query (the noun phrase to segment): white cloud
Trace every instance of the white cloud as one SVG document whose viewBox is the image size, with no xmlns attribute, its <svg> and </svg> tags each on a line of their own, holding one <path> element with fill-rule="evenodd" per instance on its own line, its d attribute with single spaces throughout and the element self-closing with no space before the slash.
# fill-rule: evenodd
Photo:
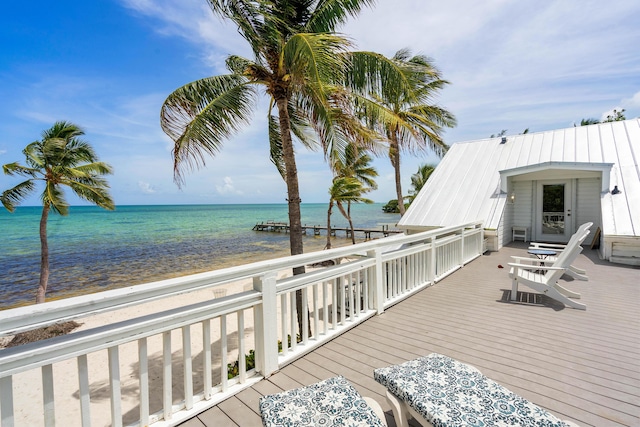
<svg viewBox="0 0 640 427">
<path fill-rule="evenodd" d="M 3 155 L 7 153 L 7 150 L 0 149 L 0 155 Z"/>
<path fill-rule="evenodd" d="M 243 193 L 242 191 L 238 190 L 234 187 L 234 184 L 232 178 L 228 176 L 225 176 L 223 180 L 224 184 L 222 185 L 216 185 L 216 189 L 218 193 L 222 195 L 233 194 L 242 195 Z"/>
<path fill-rule="evenodd" d="M 217 70 L 223 70 L 225 57 L 230 54 L 250 55 L 250 51 L 246 42 L 239 36 L 235 25 L 213 14 L 205 1 L 201 0 L 120 0 L 124 6 L 156 21 L 149 27 L 158 33 L 168 37 L 177 36 L 186 40 L 202 48 L 201 58 L 205 64 Z"/>
<path fill-rule="evenodd" d="M 143 193 L 148 194 L 152 194 L 156 193 L 156 191 L 154 187 L 149 183 L 141 181 L 138 181 L 138 186 Z"/>
<path fill-rule="evenodd" d="M 623 100 L 623 105 L 625 105 L 629 107 L 636 107 L 636 108 L 640 107 L 640 91 L 638 91 L 629 99 L 627 99 Z"/>
</svg>

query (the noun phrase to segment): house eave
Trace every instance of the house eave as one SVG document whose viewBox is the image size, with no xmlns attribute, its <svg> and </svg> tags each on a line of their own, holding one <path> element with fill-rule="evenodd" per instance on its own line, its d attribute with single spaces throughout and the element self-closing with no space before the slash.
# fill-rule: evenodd
<svg viewBox="0 0 640 427">
<path fill-rule="evenodd" d="M 550 161 L 508 169 L 500 170 L 500 190 L 505 194 L 508 190 L 508 178 L 524 174 L 550 170 L 564 170 L 585 171 L 600 172 L 602 177 L 601 182 L 601 192 L 608 192 L 610 184 L 610 173 L 615 163 L 600 163 L 578 162 L 566 162 Z"/>
</svg>

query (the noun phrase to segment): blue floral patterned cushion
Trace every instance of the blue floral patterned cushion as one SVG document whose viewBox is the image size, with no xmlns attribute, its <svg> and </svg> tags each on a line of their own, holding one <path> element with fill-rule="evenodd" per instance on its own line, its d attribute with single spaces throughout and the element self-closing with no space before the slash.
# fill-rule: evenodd
<svg viewBox="0 0 640 427">
<path fill-rule="evenodd" d="M 354 427 L 383 426 L 381 421 L 357 391 L 345 378 L 338 376 L 304 387 L 260 398 L 259 406 L 264 427 L 276 426 L 339 426 Z"/>
<path fill-rule="evenodd" d="M 406 403 L 435 427 L 470 426 L 478 427 L 501 426 L 564 427 L 568 425 L 548 412 L 514 393 L 483 375 L 476 368 L 439 354 L 433 354 L 397 365 L 374 370 L 374 378 L 393 394 Z"/>
</svg>

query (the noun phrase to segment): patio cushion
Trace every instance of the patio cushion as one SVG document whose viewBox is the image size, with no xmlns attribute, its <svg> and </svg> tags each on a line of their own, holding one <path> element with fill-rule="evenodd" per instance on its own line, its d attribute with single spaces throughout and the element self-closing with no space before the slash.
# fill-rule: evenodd
<svg viewBox="0 0 640 427">
<path fill-rule="evenodd" d="M 374 379 L 383 385 L 395 396 L 406 403 L 435 427 L 454 426 L 533 426 L 539 427 L 564 426 L 569 425 L 538 406 L 517 395 L 484 375 L 475 368 L 443 355 L 433 354 L 400 364 L 374 370 Z"/>
<path fill-rule="evenodd" d="M 384 427 L 382 421 L 377 417 L 372 409 L 357 391 L 344 377 L 338 376 L 307 386 L 260 398 L 259 406 L 264 426 L 285 426 L 289 427 L 298 426 L 341 426 Z"/>
</svg>

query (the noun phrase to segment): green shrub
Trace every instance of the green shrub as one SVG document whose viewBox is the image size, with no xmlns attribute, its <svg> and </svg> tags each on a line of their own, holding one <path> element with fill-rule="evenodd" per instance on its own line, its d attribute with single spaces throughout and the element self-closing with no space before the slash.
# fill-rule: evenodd
<svg viewBox="0 0 640 427">
<path fill-rule="evenodd" d="M 252 348 L 246 356 L 245 354 L 246 370 L 248 371 L 255 368 L 255 352 Z M 239 375 L 239 360 L 236 361 L 227 365 L 228 371 L 228 379 L 231 379 Z M 278 352 L 282 351 L 282 342 L 278 339 Z M 289 334 L 287 338 L 288 343 L 288 347 L 291 347 L 291 337 Z M 296 339 L 298 343 L 302 341 L 300 335 L 297 335 Z"/>
</svg>

